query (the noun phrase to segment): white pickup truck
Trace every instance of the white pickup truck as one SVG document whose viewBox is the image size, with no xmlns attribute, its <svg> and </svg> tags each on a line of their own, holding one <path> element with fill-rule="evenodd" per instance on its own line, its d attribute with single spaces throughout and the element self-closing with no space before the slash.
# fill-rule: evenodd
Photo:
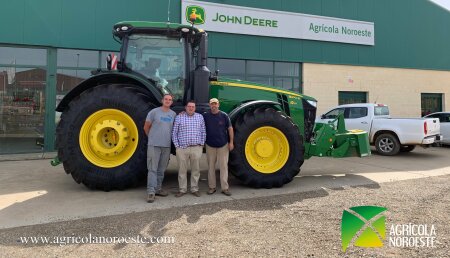
<svg viewBox="0 0 450 258">
<path fill-rule="evenodd" d="M 435 118 L 390 118 L 388 106 L 381 104 L 375 104 L 365 103 L 363 104 L 353 104 L 341 105 L 327 112 L 317 119 L 315 123 L 327 123 L 335 119 L 342 111 L 344 114 L 345 125 L 347 130 L 358 129 L 368 131 L 370 143 L 376 147 L 378 154 L 390 156 L 395 155 L 399 152 L 411 152 L 417 144 L 425 147 L 429 146 L 435 142 L 441 140 L 439 119 Z"/>
</svg>

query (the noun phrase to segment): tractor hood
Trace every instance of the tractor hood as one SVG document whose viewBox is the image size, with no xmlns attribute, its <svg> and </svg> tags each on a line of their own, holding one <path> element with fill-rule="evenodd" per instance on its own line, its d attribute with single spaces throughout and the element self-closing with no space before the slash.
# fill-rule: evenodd
<svg viewBox="0 0 450 258">
<path fill-rule="evenodd" d="M 231 86 L 253 89 L 277 93 L 285 94 L 289 96 L 298 97 L 299 97 L 308 101 L 317 102 L 315 98 L 305 95 L 289 90 L 280 87 L 272 86 L 241 80 L 227 78 L 223 77 L 219 77 L 216 81 L 212 81 L 211 84 L 214 85 Z"/>
</svg>

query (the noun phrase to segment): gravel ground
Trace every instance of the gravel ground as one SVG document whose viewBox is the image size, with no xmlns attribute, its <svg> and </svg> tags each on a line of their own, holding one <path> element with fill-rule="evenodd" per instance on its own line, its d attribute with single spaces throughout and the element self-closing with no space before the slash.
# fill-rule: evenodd
<svg viewBox="0 0 450 258">
<path fill-rule="evenodd" d="M 236 200 L 218 203 L 197 205 L 121 215 L 54 223 L 0 230 L 0 256 L 10 257 L 14 256 L 53 257 L 67 256 L 72 257 L 97 256 L 190 256 L 271 256 L 324 257 L 450 257 L 450 175 L 420 179 L 337 189 L 324 189 L 317 191 L 242 200 Z M 386 207 L 386 229 L 388 235 L 390 224 L 433 224 L 436 229 L 436 248 L 408 248 L 388 247 L 386 239 L 384 248 L 368 248 L 350 247 L 345 254 L 341 251 L 340 226 L 343 209 L 363 205 L 373 205 Z M 64 245 L 24 244 L 17 240 L 22 236 L 78 236 L 82 237 L 90 235 L 95 236 L 114 237 L 141 236 L 162 236 L 173 237 L 174 244 L 72 244 Z"/>
</svg>

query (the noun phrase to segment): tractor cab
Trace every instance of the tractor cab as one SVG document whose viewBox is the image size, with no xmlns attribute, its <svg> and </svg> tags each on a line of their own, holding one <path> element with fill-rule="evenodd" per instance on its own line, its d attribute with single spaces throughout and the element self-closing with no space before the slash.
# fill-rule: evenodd
<svg viewBox="0 0 450 258">
<path fill-rule="evenodd" d="M 120 40 L 122 45 L 120 59 L 117 68 L 120 72 L 130 73 L 142 77 L 149 81 L 152 87 L 156 88 L 162 95 L 168 93 L 173 95 L 174 101 L 174 110 L 181 110 L 184 105 L 188 100 L 195 99 L 198 103 L 198 112 L 207 107 L 209 95 L 209 88 L 210 72 L 206 66 L 207 54 L 207 36 L 205 32 L 194 27 L 178 24 L 151 22 L 120 22 L 114 26 L 113 34 L 116 39 Z"/>
<path fill-rule="evenodd" d="M 185 64 L 186 60 L 184 50 L 185 39 L 170 38 L 141 34 L 129 35 L 124 61 L 124 67 L 128 70 L 139 74 L 145 77 L 153 83 L 164 94 L 171 93 L 174 97 L 174 101 L 178 102 L 183 100 L 185 88 L 185 83 L 188 78 Z"/>
</svg>

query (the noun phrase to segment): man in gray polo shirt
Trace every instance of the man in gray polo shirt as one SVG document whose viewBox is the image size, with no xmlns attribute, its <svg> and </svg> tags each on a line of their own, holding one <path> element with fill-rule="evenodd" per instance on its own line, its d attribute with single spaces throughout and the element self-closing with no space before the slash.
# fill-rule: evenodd
<svg viewBox="0 0 450 258">
<path fill-rule="evenodd" d="M 168 194 L 166 191 L 162 190 L 162 182 L 164 178 L 164 173 L 167 167 L 169 161 L 171 144 L 171 135 L 174 121 L 176 114 L 170 107 L 173 102 L 173 97 L 169 94 L 164 94 L 161 107 L 152 109 L 148 114 L 144 126 L 144 130 L 148 137 L 147 166 L 148 170 L 147 191 L 147 202 L 152 203 L 155 199 L 155 195 L 166 197 Z"/>
</svg>

